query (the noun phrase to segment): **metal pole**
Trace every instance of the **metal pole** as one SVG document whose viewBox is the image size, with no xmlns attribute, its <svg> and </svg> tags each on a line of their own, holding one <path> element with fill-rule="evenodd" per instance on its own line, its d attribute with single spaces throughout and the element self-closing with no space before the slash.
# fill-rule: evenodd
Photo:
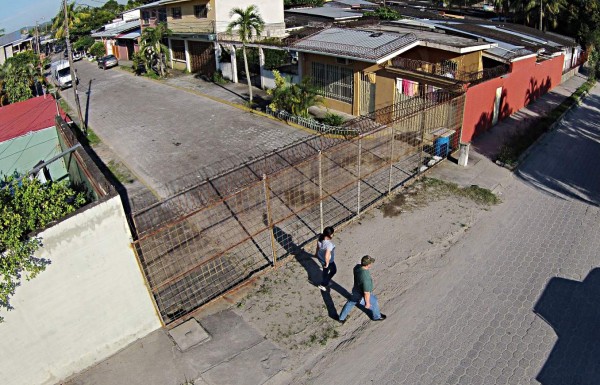
<svg viewBox="0 0 600 385">
<path fill-rule="evenodd" d="M 318 163 L 319 171 L 318 169 L 319 187 L 319 191 L 320 213 L 320 233 L 323 233 L 324 228 L 323 209 L 323 191 L 322 170 L 322 152 L 323 151 L 319 150 L 318 155 Z"/>
<path fill-rule="evenodd" d="M 422 118 L 421 127 L 421 139 L 419 155 L 419 163 L 417 171 L 417 175 L 421 173 L 421 168 L 423 165 L 423 158 L 424 146 L 425 122 L 426 116 L 425 118 L 425 113 L 424 110 L 421 114 L 421 120 Z"/>
<path fill-rule="evenodd" d="M 266 174 L 263 174 L 263 185 L 265 197 L 266 206 L 266 210 L 268 230 L 270 234 L 271 245 L 271 249 L 273 261 L 273 266 L 275 266 L 277 259 L 275 244 L 275 240 L 273 232 L 273 228 L 271 208 L 270 199 L 269 188 Z"/>
<path fill-rule="evenodd" d="M 67 0 L 63 0 L 64 15 L 65 19 L 64 21 L 65 27 L 65 34 L 67 53 L 70 69 L 72 84 L 78 116 L 85 135 L 87 136 L 87 128 L 84 120 L 82 115 L 80 103 L 77 90 L 77 81 L 76 74 L 74 70 L 74 64 L 72 58 L 71 46 L 69 34 Z"/>
<path fill-rule="evenodd" d="M 394 164 L 393 158 L 394 154 L 394 144 L 395 140 L 394 136 L 395 136 L 394 132 L 395 132 L 393 125 L 391 125 L 390 128 L 391 133 L 390 138 L 391 136 L 390 143 L 390 156 L 389 154 L 390 159 L 389 180 L 388 191 L 388 195 L 391 193 L 392 185 L 393 163 Z"/>
<path fill-rule="evenodd" d="M 360 211 L 361 207 L 360 205 L 361 201 L 361 163 L 362 141 L 362 133 L 359 137 L 358 142 L 358 148 L 357 169 L 357 216 L 360 215 Z"/>
</svg>

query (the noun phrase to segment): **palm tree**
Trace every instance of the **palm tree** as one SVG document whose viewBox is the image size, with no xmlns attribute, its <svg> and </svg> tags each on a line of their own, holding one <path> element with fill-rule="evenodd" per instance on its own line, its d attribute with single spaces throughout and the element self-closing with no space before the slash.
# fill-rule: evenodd
<svg viewBox="0 0 600 385">
<path fill-rule="evenodd" d="M 258 8 L 254 5 L 250 5 L 246 9 L 238 8 L 231 9 L 230 16 L 231 17 L 237 16 L 237 19 L 231 21 L 227 27 L 227 31 L 230 35 L 235 29 L 242 43 L 243 54 L 246 76 L 249 89 L 249 100 L 251 104 L 253 100 L 252 88 L 246 52 L 246 43 L 251 39 L 253 35 L 260 35 L 264 29 L 265 23 L 259 13 Z"/>
<path fill-rule="evenodd" d="M 165 23 L 160 23 L 155 28 L 149 27 L 144 29 L 141 36 L 140 53 L 144 60 L 146 70 L 154 69 L 158 72 L 159 76 L 164 77 L 166 73 L 166 60 L 169 56 L 169 49 L 163 42 L 164 38 L 170 35 L 171 31 L 167 28 Z"/>
<path fill-rule="evenodd" d="M 68 24 L 69 30 L 72 31 L 74 27 L 86 20 L 90 18 L 90 12 L 85 12 L 83 7 L 79 6 L 76 7 L 75 2 L 71 2 L 73 3 L 67 4 Z M 53 22 L 52 29 L 56 31 L 55 34 L 55 38 L 59 40 L 65 38 L 65 24 L 64 22 L 65 18 L 64 11 L 61 7 Z"/>
</svg>

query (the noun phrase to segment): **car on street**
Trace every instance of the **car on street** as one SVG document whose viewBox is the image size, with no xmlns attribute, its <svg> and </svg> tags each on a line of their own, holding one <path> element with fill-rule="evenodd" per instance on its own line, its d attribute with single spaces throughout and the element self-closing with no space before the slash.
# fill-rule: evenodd
<svg viewBox="0 0 600 385">
<path fill-rule="evenodd" d="M 113 55 L 108 55 L 98 59 L 98 68 L 102 68 L 105 70 L 108 68 L 110 68 L 118 65 L 118 59 Z"/>
</svg>

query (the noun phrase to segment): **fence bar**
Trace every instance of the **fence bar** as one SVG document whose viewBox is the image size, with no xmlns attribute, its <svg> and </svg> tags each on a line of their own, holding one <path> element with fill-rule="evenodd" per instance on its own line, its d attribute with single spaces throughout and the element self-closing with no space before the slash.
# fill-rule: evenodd
<svg viewBox="0 0 600 385">
<path fill-rule="evenodd" d="M 388 191 L 388 196 L 391 192 L 392 186 L 392 178 L 394 161 L 393 160 L 394 151 L 395 133 L 394 125 L 392 123 L 390 126 L 390 156 L 389 154 L 390 160 L 389 178 Z"/>
<path fill-rule="evenodd" d="M 318 155 L 318 165 L 319 171 L 318 169 L 319 176 L 318 174 L 319 182 L 319 194 L 320 214 L 320 232 L 323 233 L 324 229 L 324 223 L 323 202 L 323 191 L 322 170 L 322 152 L 323 151 L 319 150 Z"/>
<path fill-rule="evenodd" d="M 277 259 L 275 244 L 275 240 L 273 230 L 273 226 L 271 209 L 269 189 L 267 178 L 267 174 L 263 174 L 263 185 L 265 197 L 266 209 L 267 222 L 270 235 L 272 256 L 273 258 L 273 266 L 275 266 Z"/>
<path fill-rule="evenodd" d="M 421 112 L 421 129 L 420 127 L 421 133 L 421 139 L 419 147 L 419 164 L 417 170 L 417 175 L 420 175 L 421 171 L 421 167 L 423 166 L 423 158 L 424 146 L 425 134 L 426 120 L 426 116 L 425 112 Z"/>
<path fill-rule="evenodd" d="M 361 163 L 362 141 L 362 133 L 359 137 L 358 142 L 358 147 L 357 168 L 357 216 L 360 215 L 361 204 Z"/>
</svg>

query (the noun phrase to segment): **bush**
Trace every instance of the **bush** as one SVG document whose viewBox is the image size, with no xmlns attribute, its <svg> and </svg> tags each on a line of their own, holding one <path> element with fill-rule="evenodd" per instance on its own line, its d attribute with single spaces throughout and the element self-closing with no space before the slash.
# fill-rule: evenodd
<svg viewBox="0 0 600 385">
<path fill-rule="evenodd" d="M 334 113 L 330 113 L 328 112 L 325 116 L 324 118 L 318 119 L 321 123 L 331 126 L 337 127 L 342 125 L 344 122 L 344 118 L 340 115 Z"/>
<path fill-rule="evenodd" d="M 105 56 L 106 52 L 106 48 L 102 42 L 95 42 L 89 49 L 89 53 L 95 57 L 97 57 L 96 58 Z"/>
<path fill-rule="evenodd" d="M 81 37 L 74 43 L 72 48 L 77 51 L 87 51 L 90 47 L 94 45 L 95 43 L 94 39 L 91 36 L 87 35 Z"/>
<path fill-rule="evenodd" d="M 227 83 L 227 79 L 224 78 L 221 71 L 220 70 L 215 72 L 214 72 L 212 76 L 212 81 L 217 84 L 225 84 Z"/>
<path fill-rule="evenodd" d="M 272 96 L 271 104 L 268 106 L 273 110 L 283 110 L 295 115 L 303 117 L 308 117 L 308 108 L 312 106 L 320 103 L 322 99 L 317 88 L 312 83 L 311 78 L 304 78 L 300 84 L 288 84 L 278 71 L 274 69 L 273 73 L 275 78 L 275 88 L 267 90 L 268 95 Z"/>
</svg>

